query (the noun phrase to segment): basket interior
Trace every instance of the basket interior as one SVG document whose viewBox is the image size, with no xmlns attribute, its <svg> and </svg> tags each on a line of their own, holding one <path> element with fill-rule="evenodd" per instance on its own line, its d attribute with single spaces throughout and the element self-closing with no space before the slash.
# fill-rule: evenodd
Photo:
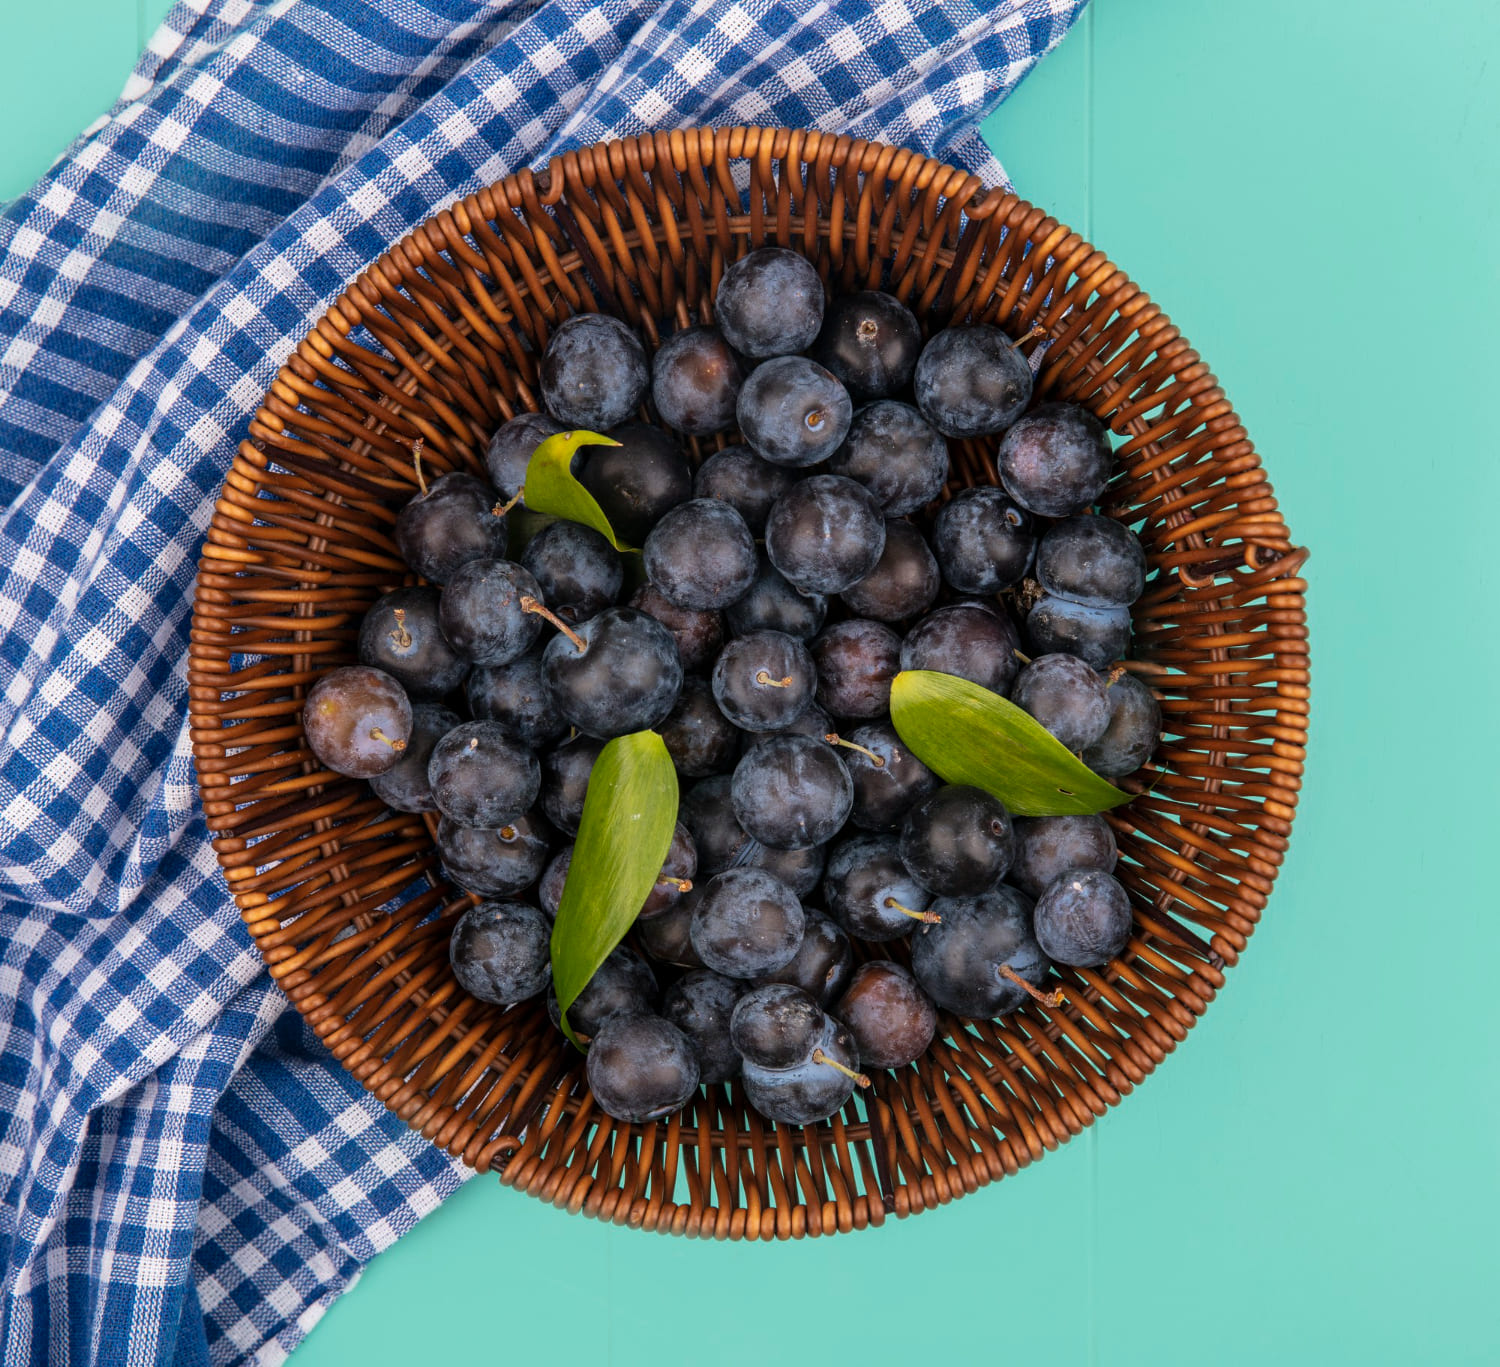
<svg viewBox="0 0 1500 1367">
<path fill-rule="evenodd" d="M 573 1210 L 677 1233 L 780 1238 L 858 1228 L 946 1201 L 1021 1167 L 1078 1132 L 1145 1078 L 1205 1010 L 1254 929 L 1285 851 L 1300 782 L 1308 693 L 1301 565 L 1249 440 L 1212 375 L 1165 316 L 1101 254 L 1033 206 L 911 152 L 814 134 L 741 128 L 666 134 L 572 152 L 541 174 L 516 174 L 438 214 L 374 263 L 312 328 L 270 388 L 228 475 L 202 555 L 189 662 L 195 751 L 206 815 L 232 892 L 276 979 L 344 1065 L 403 1119 L 475 1167 Z M 1136 919 L 1127 951 L 1102 971 L 1060 969 L 1063 1005 L 1032 1004 L 994 1023 L 943 1018 L 936 1044 L 915 1066 L 881 1074 L 833 1120 L 802 1130 L 762 1120 L 733 1086 L 704 1088 L 683 1114 L 657 1126 L 618 1125 L 592 1105 L 577 1056 L 534 1002 L 501 1013 L 459 991 L 446 961 L 450 924 L 472 900 L 441 880 L 427 820 L 388 812 L 365 784 L 329 775 L 305 748 L 299 715 L 306 689 L 326 669 L 353 660 L 361 616 L 373 598 L 411 579 L 393 544 L 394 514 L 415 489 L 411 446 L 420 437 L 427 472 L 483 468 L 482 453 L 496 425 L 537 403 L 535 365 L 553 327 L 577 310 L 617 313 L 647 338 L 708 317 L 725 264 L 765 243 L 803 251 L 837 290 L 883 288 L 905 300 L 930 331 L 954 321 L 991 321 L 1042 353 L 1037 392 L 1087 405 L 1116 433 L 1119 465 L 1103 509 L 1137 527 L 1152 571 L 1135 613 L 1135 668 L 1163 700 L 1165 737 L 1131 804 L 1110 814 Z M 951 489 L 994 481 L 993 441 L 954 443 Z"/>
</svg>

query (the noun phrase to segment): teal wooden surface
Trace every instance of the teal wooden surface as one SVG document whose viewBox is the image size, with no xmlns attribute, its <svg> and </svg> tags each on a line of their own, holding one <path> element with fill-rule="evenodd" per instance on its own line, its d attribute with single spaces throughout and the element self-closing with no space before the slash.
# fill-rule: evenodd
<svg viewBox="0 0 1500 1367">
<path fill-rule="evenodd" d="M 1490 1364 L 1500 1359 L 1492 1248 L 1500 1201 L 1500 1097 L 1494 1040 L 1500 1017 L 1487 971 L 1499 947 L 1490 771 L 1498 756 L 1494 525 L 1500 481 L 1492 437 L 1500 284 L 1492 237 L 1500 203 L 1493 151 L 1500 128 L 1500 12 L 1493 3 L 1267 0 L 1251 7 L 1181 0 L 1097 0 L 1080 27 L 985 128 L 1022 192 L 1086 233 L 1152 293 L 1216 370 L 1262 452 L 1294 535 L 1311 547 L 1314 719 L 1306 788 L 1291 852 L 1262 926 L 1211 1012 L 1155 1077 L 1089 1132 L 1020 1175 L 944 1209 L 867 1234 L 778 1246 L 704 1245 L 603 1227 L 477 1180 L 373 1266 L 295 1354 L 299 1367 L 503 1360 L 760 1363 L 774 1353 L 872 1363 L 1045 1360 L 1054 1364 Z M 65 19 L 5 0 L 0 197 L 20 189 L 118 92 L 138 38 L 118 0 L 74 0 Z"/>
</svg>

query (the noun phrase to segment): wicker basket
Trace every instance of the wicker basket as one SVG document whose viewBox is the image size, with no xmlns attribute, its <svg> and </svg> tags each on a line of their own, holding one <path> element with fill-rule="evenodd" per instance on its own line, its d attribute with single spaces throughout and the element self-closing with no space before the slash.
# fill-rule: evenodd
<svg viewBox="0 0 1500 1367">
<path fill-rule="evenodd" d="M 436 215 L 371 266 L 312 328 L 266 394 L 219 498 L 201 561 L 190 658 L 193 740 L 205 811 L 231 891 L 275 978 L 340 1061 L 396 1114 L 475 1168 L 572 1211 L 674 1233 L 767 1239 L 851 1230 L 948 1201 L 1019 1169 L 1080 1131 L 1150 1074 L 1205 1011 L 1256 925 L 1286 848 L 1301 778 L 1309 689 L 1301 564 L 1251 444 L 1214 378 L 1164 315 L 1104 256 L 1037 208 L 912 152 L 814 133 L 727 128 L 678 132 L 592 147 L 506 179 Z M 1087 405 L 1124 439 L 1106 510 L 1139 526 L 1154 576 L 1136 610 L 1136 667 L 1163 698 L 1166 733 L 1149 790 L 1112 815 L 1137 925 L 1125 955 L 1102 972 L 1062 970 L 1063 1005 L 1032 1005 L 993 1024 L 945 1020 L 933 1048 L 913 1067 L 883 1074 L 832 1121 L 802 1130 L 765 1122 L 733 1087 L 711 1087 L 667 1124 L 619 1126 L 593 1105 L 576 1055 L 533 1002 L 502 1013 L 459 991 L 446 960 L 451 921 L 470 901 L 442 883 L 426 821 L 388 812 L 363 783 L 332 777 L 310 757 L 298 717 L 306 689 L 326 668 L 352 660 L 363 609 L 408 575 L 392 544 L 394 513 L 412 491 L 411 442 L 422 437 L 428 469 L 481 468 L 487 437 L 504 418 L 536 405 L 535 364 L 551 329 L 575 311 L 616 312 L 648 338 L 707 313 L 725 264 L 764 242 L 801 250 L 838 289 L 887 288 L 932 328 L 968 318 L 1048 341 L 1038 390 Z M 993 442 L 954 443 L 953 488 L 994 481 Z M 389 908 L 422 877 L 430 887 Z"/>
</svg>

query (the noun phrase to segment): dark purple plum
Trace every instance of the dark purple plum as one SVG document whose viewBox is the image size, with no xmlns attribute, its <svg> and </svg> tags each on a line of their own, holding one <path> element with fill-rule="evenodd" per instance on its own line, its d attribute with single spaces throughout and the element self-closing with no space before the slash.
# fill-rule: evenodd
<svg viewBox="0 0 1500 1367">
<path fill-rule="evenodd" d="M 535 647 L 507 665 L 475 667 L 466 681 L 465 691 L 471 714 L 477 720 L 494 722 L 524 746 L 537 750 L 557 740 L 568 728 L 546 688 L 542 673 L 542 650 Z"/>
<path fill-rule="evenodd" d="M 800 988 L 821 1006 L 826 1007 L 838 996 L 848 981 L 853 967 L 852 946 L 844 929 L 822 912 L 805 906 L 803 939 L 794 958 L 777 971 L 756 980 L 757 987 L 772 983 L 790 984 Z"/>
<path fill-rule="evenodd" d="M 776 878 L 760 869 L 734 868 L 713 877 L 695 904 L 690 932 L 693 947 L 706 966 L 729 977 L 749 979 L 769 974 L 789 963 L 801 945 L 805 920 L 800 902 L 794 893 Z"/>
<path fill-rule="evenodd" d="M 774 732 L 792 724 L 812 701 L 817 679 L 813 658 L 801 641 L 778 631 L 756 631 L 729 642 L 718 657 L 711 676 L 712 692 L 721 711 L 735 726 L 750 732 Z"/>
<path fill-rule="evenodd" d="M 361 665 L 335 668 L 322 676 L 310 689 L 304 705 L 303 724 L 309 748 L 324 767 L 347 777 L 369 779 L 393 769 L 407 747 L 414 722 L 410 700 L 395 678 L 381 670 Z"/>
<path fill-rule="evenodd" d="M 752 841 L 740 857 L 737 867 L 760 868 L 776 876 L 801 898 L 810 894 L 817 886 L 823 874 L 827 846 L 817 845 L 795 850 L 781 850 Z"/>
<path fill-rule="evenodd" d="M 1020 673 L 1012 690 L 1012 701 L 1033 717 L 1070 751 L 1081 751 L 1099 739 L 1108 724 L 1110 712 L 1105 680 L 1097 671 L 1073 655 L 1055 653 L 1036 657 Z"/>
<path fill-rule="evenodd" d="M 1132 773 L 1149 759 L 1161 737 L 1162 717 L 1160 705 L 1151 690 L 1135 675 L 1122 671 L 1112 675 L 1106 693 L 1110 708 L 1109 720 L 1102 734 L 1082 752 L 1085 764 L 1104 777 L 1115 778 Z"/>
<path fill-rule="evenodd" d="M 623 583 L 622 558 L 604 536 L 590 528 L 574 522 L 560 521 L 547 525 L 528 542 L 520 558 L 521 565 L 536 579 L 546 605 L 570 622 L 582 621 L 617 602 Z"/>
<path fill-rule="evenodd" d="M 654 727 L 666 719 L 680 692 L 684 671 L 670 630 L 648 614 L 626 607 L 607 609 L 579 625 L 571 635 L 558 634 L 544 647 L 543 672 L 549 692 L 565 719 L 583 733 L 606 739 Z"/>
<path fill-rule="evenodd" d="M 1005 697 L 1021 667 L 1018 635 L 1008 616 L 979 603 L 965 603 L 939 609 L 918 622 L 903 640 L 900 657 L 901 670 L 926 670 L 958 676 Z"/>
<path fill-rule="evenodd" d="M 884 550 L 872 571 L 841 594 L 845 606 L 858 616 L 888 623 L 904 621 L 926 611 L 934 600 L 941 586 L 939 566 L 930 548 L 918 529 L 905 520 L 886 520 Z"/>
<path fill-rule="evenodd" d="M 634 415 L 645 395 L 651 376 L 642 343 L 626 324 L 608 314 L 578 314 L 560 323 L 548 341 L 538 372 L 541 394 L 548 412 L 567 428 L 604 432 Z"/>
<path fill-rule="evenodd" d="M 577 480 L 593 495 L 620 543 L 640 548 L 656 523 L 666 512 L 692 496 L 692 474 L 684 451 L 670 435 L 656 427 L 636 422 L 625 424 L 606 433 L 619 445 L 586 447 L 576 473 Z"/>
<path fill-rule="evenodd" d="M 891 295 L 876 291 L 861 291 L 834 297 L 825 310 L 822 328 L 813 347 L 812 356 L 832 372 L 856 398 L 876 399 L 899 392 L 910 382 L 922 344 L 920 326 L 910 310 Z"/>
<path fill-rule="evenodd" d="M 683 794 L 679 808 L 679 818 L 692 835 L 697 850 L 700 876 L 706 879 L 739 863 L 754 840 L 742 827 L 734 813 L 730 775 L 719 775 L 699 781 Z"/>
<path fill-rule="evenodd" d="M 636 922 L 634 936 L 640 948 L 652 959 L 660 963 L 687 968 L 701 968 L 702 964 L 691 944 L 690 932 L 692 915 L 705 885 L 696 882 L 694 887 L 674 906 L 659 916 Z"/>
<path fill-rule="evenodd" d="M 939 788 L 909 809 L 899 837 L 900 859 L 914 878 L 938 897 L 973 895 L 990 890 L 1003 878 L 1013 858 L 1014 840 L 1009 814 L 998 799 L 978 788 L 965 785 L 949 785 Z"/>
<path fill-rule="evenodd" d="M 536 907 L 509 901 L 486 901 L 469 908 L 455 924 L 450 941 L 450 963 L 461 988 L 479 1000 L 507 1007 L 542 993 L 551 981 L 550 922 Z"/>
<path fill-rule="evenodd" d="M 873 571 L 884 549 L 885 525 L 878 503 L 864 487 L 845 477 L 820 474 L 800 481 L 775 502 L 767 522 L 766 547 L 771 563 L 795 588 L 808 593 L 841 593 Z"/>
<path fill-rule="evenodd" d="M 1103 607 L 1129 606 L 1144 592 L 1146 562 L 1144 551 L 1135 533 L 1122 523 L 1096 514 L 1080 514 L 1056 523 L 1043 534 L 1037 548 L 1036 578 L 1047 593 L 1088 606 Z"/>
<path fill-rule="evenodd" d="M 931 895 L 912 877 L 901 860 L 896 837 L 869 835 L 849 838 L 832 847 L 822 892 L 834 917 L 854 938 L 877 942 L 905 937 L 926 922 Z"/>
<path fill-rule="evenodd" d="M 693 326 L 666 337 L 653 359 L 651 390 L 656 409 L 665 425 L 690 436 L 707 436 L 734 426 L 736 398 L 744 375 L 740 360 L 716 328 L 705 326 Z"/>
<path fill-rule="evenodd" d="M 698 871 L 696 844 L 687 828 L 679 821 L 675 826 L 673 835 L 659 875 L 638 913 L 638 918 L 647 920 L 664 914 L 679 903 L 684 896 L 695 886 L 693 880 Z"/>
<path fill-rule="evenodd" d="M 497 500 L 495 490 L 481 480 L 464 472 L 445 474 L 412 499 L 397 514 L 394 537 L 400 555 L 414 571 L 433 583 L 444 584 L 463 566 L 475 560 L 503 559 L 508 545 L 508 528 L 505 516 L 494 511 Z"/>
<path fill-rule="evenodd" d="M 944 435 L 951 438 L 970 438 L 1003 432 L 1020 417 L 1031 397 L 1032 377 L 1028 363 L 1003 331 L 991 324 L 951 327 L 934 335 L 925 346 L 914 370 L 914 389 L 917 405 L 925 418 Z"/>
<path fill-rule="evenodd" d="M 1125 888 L 1109 873 L 1095 869 L 1074 869 L 1052 881 L 1037 901 L 1034 914 L 1035 936 L 1044 952 L 1057 962 L 1077 967 L 1100 967 L 1119 955 L 1128 944 L 1132 927 L 1132 911 Z"/>
<path fill-rule="evenodd" d="M 654 1011 L 660 999 L 660 988 L 648 963 L 632 948 L 619 944 L 605 959 L 568 1008 L 568 1022 L 581 1042 L 588 1043 L 608 1020 L 621 1013 L 630 1014 Z M 548 1013 L 555 1026 L 561 1027 L 561 1013 L 555 993 L 548 993 Z"/>
<path fill-rule="evenodd" d="M 547 861 L 549 849 L 546 826 L 533 814 L 529 813 L 498 829 L 478 829 L 462 826 L 445 816 L 439 821 L 436 842 L 443 868 L 450 880 L 466 890 L 484 896 L 511 896 L 539 879 Z"/>
<path fill-rule="evenodd" d="M 764 460 L 745 445 L 734 445 L 712 455 L 700 466 L 694 478 L 693 493 L 694 498 L 711 498 L 727 502 L 739 512 L 753 536 L 762 537 L 771 506 L 796 480 L 795 472 Z"/>
<path fill-rule="evenodd" d="M 1051 966 L 1033 931 L 1032 904 L 1022 893 L 1004 884 L 990 892 L 973 896 L 943 897 L 931 904 L 942 920 L 912 939 L 912 970 L 918 984 L 937 1006 L 964 1017 L 983 1019 L 1009 1014 L 1025 1003 L 1031 994 L 1003 971 L 1007 970 L 1036 988 L 1046 981 Z"/>
<path fill-rule="evenodd" d="M 540 806 L 550 821 L 569 836 L 577 834 L 590 773 L 605 742 L 586 736 L 576 736 L 541 758 L 541 773 Z"/>
<path fill-rule="evenodd" d="M 1060 875 L 1075 869 L 1096 869 L 1112 873 L 1118 858 L 1115 838 L 1107 822 L 1097 814 L 1014 819 L 1015 854 L 1007 879 L 1035 899 Z"/>
<path fill-rule="evenodd" d="M 589 1088 L 600 1108 L 612 1118 L 626 1123 L 645 1124 L 668 1117 L 681 1109 L 696 1092 L 699 1082 L 699 1066 L 691 1045 L 684 1033 L 663 1018 L 643 1013 L 621 1013 L 611 1018 L 594 1038 L 587 1055 L 586 1074 Z"/>
<path fill-rule="evenodd" d="M 714 300 L 715 319 L 721 333 L 736 351 L 753 358 L 789 355 L 805 350 L 816 340 L 823 321 L 825 302 L 823 285 L 815 268 L 806 258 L 783 248 L 763 247 L 730 265 L 721 279 Z"/>
<path fill-rule="evenodd" d="M 569 844 L 551 858 L 538 884 L 538 901 L 541 909 L 552 920 L 556 920 L 570 867 L 574 844 Z"/>
<path fill-rule="evenodd" d="M 988 486 L 961 491 L 943 507 L 933 525 L 932 548 L 943 576 L 952 587 L 962 593 L 992 594 L 1021 580 L 1031 566 L 1036 543 L 1032 516 L 1001 490 Z"/>
<path fill-rule="evenodd" d="M 846 440 L 829 459 L 828 468 L 832 473 L 852 478 L 867 488 L 888 517 L 901 517 L 921 510 L 941 493 L 949 473 L 948 443 L 916 409 L 904 403 L 884 399 L 862 408 L 852 418 Z"/>
<path fill-rule="evenodd" d="M 740 636 L 767 630 L 786 634 L 801 640 L 811 639 L 822 626 L 827 610 L 827 598 L 821 593 L 804 593 L 794 588 L 766 558 L 761 557 L 756 578 L 744 595 L 725 612 L 725 620 L 733 634 Z"/>
<path fill-rule="evenodd" d="M 742 1069 L 745 1094 L 751 1105 L 768 1119 L 788 1125 L 809 1125 L 828 1119 L 848 1102 L 856 1086 L 869 1086 L 869 1079 L 859 1072 L 858 1049 L 848 1028 L 830 1017 L 825 1017 L 822 1036 L 806 1060 L 782 1070 L 766 1069 L 747 1062 Z"/>
<path fill-rule="evenodd" d="M 645 539 L 642 556 L 645 572 L 652 585 L 676 606 L 695 611 L 720 610 L 736 602 L 749 589 L 757 574 L 757 556 L 754 540 L 742 517 L 730 504 L 714 499 L 691 499 L 666 512 Z"/>
<path fill-rule="evenodd" d="M 475 665 L 504 665 L 518 658 L 531 648 L 540 633 L 542 618 L 524 606 L 527 600 L 540 605 L 543 596 L 535 578 L 517 563 L 495 559 L 472 560 L 455 572 L 443 589 L 439 601 L 439 623 L 444 636 L 456 652 Z"/>
<path fill-rule="evenodd" d="M 676 643 L 684 670 L 694 672 L 708 668 L 717 656 L 724 640 L 724 620 L 719 612 L 691 610 L 678 607 L 648 583 L 636 590 L 629 602 L 630 606 L 655 618 L 670 631 Z"/>
<path fill-rule="evenodd" d="M 1075 655 L 1098 670 L 1106 670 L 1128 652 L 1132 626 L 1129 610 L 1124 607 L 1099 608 L 1079 604 L 1045 594 L 1034 605 L 1028 614 L 1025 628 L 1028 647 L 1034 656 L 1062 653 Z"/>
<path fill-rule="evenodd" d="M 418 703 L 413 705 L 411 733 L 405 748 L 392 768 L 369 779 L 371 789 L 380 800 L 395 811 L 418 813 L 437 810 L 427 775 L 428 764 L 432 750 L 441 737 L 461 722 L 459 716 L 440 704 Z"/>
<path fill-rule="evenodd" d="M 708 681 L 695 677 L 688 677 L 671 712 L 663 723 L 657 728 L 679 774 L 685 778 L 700 778 L 732 771 L 739 754 L 740 734 L 737 727 L 721 712 Z"/>
<path fill-rule="evenodd" d="M 760 457 L 776 465 L 797 468 L 812 466 L 828 459 L 844 441 L 854 412 L 849 394 L 831 373 L 806 357 L 782 356 L 764 362 L 751 373 L 740 390 L 737 403 L 737 422 L 746 442 Z"/>
<path fill-rule="evenodd" d="M 941 780 L 909 750 L 888 721 L 879 721 L 856 729 L 840 739 L 850 743 L 840 749 L 854 789 L 850 819 L 855 826 L 868 831 L 897 832 L 910 808 L 939 787 Z"/>
<path fill-rule="evenodd" d="M 698 1061 L 701 1084 L 714 1085 L 728 1081 L 740 1073 L 741 1059 L 731 1040 L 730 1020 L 734 1007 L 746 989 L 744 983 L 706 969 L 699 969 L 687 973 L 666 991 L 660 1015 L 682 1031 L 688 1040 Z"/>
<path fill-rule="evenodd" d="M 400 588 L 377 599 L 363 618 L 358 641 L 359 663 L 385 671 L 399 682 L 412 702 L 437 701 L 462 684 L 468 665 L 449 645 L 438 624 L 439 591 L 435 588 L 423 586 Z"/>
<path fill-rule="evenodd" d="M 936 1007 L 908 969 L 891 961 L 875 960 L 860 966 L 832 1012 L 847 1026 L 855 1040 L 862 1065 L 881 1069 L 903 1068 L 927 1052 L 937 1032 Z"/>
<path fill-rule="evenodd" d="M 504 499 L 514 498 L 522 488 L 530 459 L 544 440 L 565 430 L 564 426 L 545 412 L 522 412 L 500 426 L 491 439 L 486 452 L 486 465 L 491 481 Z"/>
<path fill-rule="evenodd" d="M 891 683 L 899 669 L 901 638 L 885 624 L 863 619 L 849 619 L 826 628 L 811 644 L 811 657 L 817 672 L 817 701 L 826 711 L 838 718 L 869 719 L 889 711 Z"/>
<path fill-rule="evenodd" d="M 459 724 L 439 740 L 429 760 L 428 779 L 437 809 L 453 821 L 472 828 L 493 829 L 513 823 L 535 803 L 540 788 L 540 767 L 534 755 L 495 722 L 478 721 Z"/>
<path fill-rule="evenodd" d="M 753 838 L 778 849 L 797 849 L 827 843 L 843 825 L 852 805 L 852 784 L 844 764 L 830 745 L 809 737 L 774 734 L 756 743 L 740 760 L 731 779 L 732 807 L 741 827 Z"/>
<path fill-rule="evenodd" d="M 1006 433 L 999 446 L 996 463 L 1003 487 L 1018 503 L 1034 513 L 1053 518 L 1066 518 L 1082 512 L 1097 501 L 1107 483 L 1114 460 L 1106 428 L 1087 409 L 1068 403 L 1044 403 L 1015 423 Z"/>
<path fill-rule="evenodd" d="M 778 1069 L 790 1067 L 809 1057 L 823 1035 L 826 1016 L 814 997 L 795 985 L 777 983 L 760 985 L 742 993 L 731 1015 L 730 1032 L 732 1045 L 743 1059 L 759 1067 Z"/>
</svg>

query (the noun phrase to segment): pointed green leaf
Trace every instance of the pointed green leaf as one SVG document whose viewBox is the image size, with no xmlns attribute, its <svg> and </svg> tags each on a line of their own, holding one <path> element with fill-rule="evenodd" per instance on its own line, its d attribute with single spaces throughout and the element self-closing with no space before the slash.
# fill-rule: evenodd
<svg viewBox="0 0 1500 1367">
<path fill-rule="evenodd" d="M 593 496 L 572 474 L 571 465 L 577 450 L 587 446 L 619 446 L 615 440 L 586 429 L 555 434 L 542 442 L 531 457 L 527 467 L 522 495 L 525 506 L 533 512 L 553 515 L 588 526 L 607 538 L 617 550 L 635 550 L 617 538 L 605 514 Z"/>
<path fill-rule="evenodd" d="M 578 833 L 551 940 L 553 980 L 567 1036 L 578 1045 L 565 1012 L 633 923 L 662 870 L 674 832 L 678 802 L 678 782 L 672 760 L 659 734 L 643 731 L 613 739 L 604 746 L 590 774 Z"/>
<path fill-rule="evenodd" d="M 932 671 L 902 671 L 892 681 L 891 721 L 909 750 L 948 783 L 972 785 L 988 791 L 1017 816 L 1090 815 L 1129 802 L 1130 796 L 1094 773 L 1026 712 L 1006 699 L 968 680 Z"/>
</svg>

